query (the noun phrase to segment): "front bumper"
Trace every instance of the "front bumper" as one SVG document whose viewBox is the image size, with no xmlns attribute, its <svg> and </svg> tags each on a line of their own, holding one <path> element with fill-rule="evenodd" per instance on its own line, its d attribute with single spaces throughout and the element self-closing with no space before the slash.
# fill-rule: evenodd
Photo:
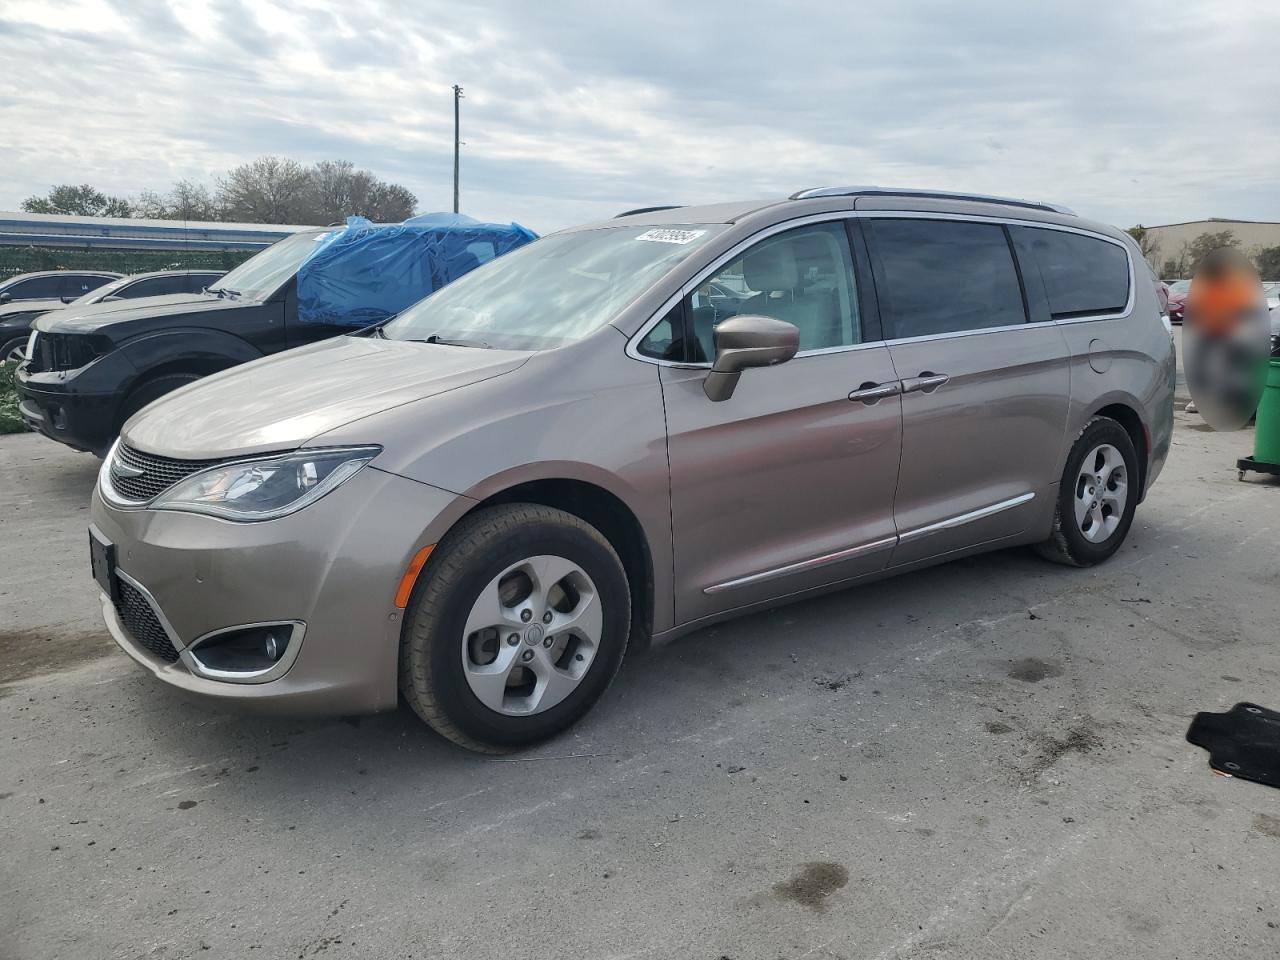
<svg viewBox="0 0 1280 960">
<path fill-rule="evenodd" d="M 20 365 L 15 377 L 20 414 L 28 427 L 76 449 L 101 455 L 110 446 L 116 435 L 119 396 L 115 393 L 86 392 L 77 388 L 75 378 L 62 373 L 29 373 Z"/>
<path fill-rule="evenodd" d="M 292 713 L 355 714 L 394 708 L 397 701 L 399 639 L 403 612 L 394 606 L 395 589 L 413 556 L 424 544 L 433 543 L 473 504 L 471 500 L 367 466 L 324 498 L 289 516 L 267 522 L 239 523 L 194 514 L 151 510 L 121 510 L 104 503 L 96 489 L 92 501 L 92 523 L 115 547 L 118 570 L 144 592 L 181 656 L 175 662 L 157 653 L 146 637 L 133 635 L 126 623 L 138 623 L 104 595 L 103 611 L 108 630 L 125 652 L 159 679 L 186 692 L 225 703 Z M 182 656 L 192 642 L 211 633 L 242 625 L 285 621 L 302 624 L 295 656 L 283 675 L 265 682 L 239 683 L 209 679 L 190 672 Z"/>
</svg>

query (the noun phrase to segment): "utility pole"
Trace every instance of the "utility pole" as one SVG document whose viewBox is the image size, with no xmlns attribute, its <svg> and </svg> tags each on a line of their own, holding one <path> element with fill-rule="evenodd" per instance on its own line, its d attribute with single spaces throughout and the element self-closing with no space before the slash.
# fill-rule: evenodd
<svg viewBox="0 0 1280 960">
<path fill-rule="evenodd" d="M 459 211 L 459 156 L 460 152 L 459 125 L 459 101 L 464 97 L 463 88 L 456 84 L 452 87 L 454 95 L 454 156 L 453 179 L 453 211 L 456 215 Z"/>
</svg>

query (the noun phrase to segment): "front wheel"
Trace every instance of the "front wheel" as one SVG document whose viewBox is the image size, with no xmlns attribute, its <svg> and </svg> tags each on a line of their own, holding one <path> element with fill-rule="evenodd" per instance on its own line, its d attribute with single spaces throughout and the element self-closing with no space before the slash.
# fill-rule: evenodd
<svg viewBox="0 0 1280 960">
<path fill-rule="evenodd" d="M 28 334 L 21 337 L 10 339 L 0 344 L 0 363 L 21 363 L 25 358 L 25 348 L 30 335 Z"/>
<path fill-rule="evenodd" d="M 498 753 L 541 741 L 569 727 L 586 713 L 613 680 L 626 650 L 631 616 L 626 572 L 609 541 L 578 516 L 535 504 L 507 504 L 484 509 L 465 519 L 439 543 L 421 573 L 406 613 L 401 642 L 400 686 L 407 703 L 437 732 L 470 749 Z"/>
<path fill-rule="evenodd" d="M 1046 559 L 1072 566 L 1090 566 L 1106 560 L 1120 548 L 1132 523 L 1139 497 L 1139 473 L 1136 453 L 1129 435 L 1117 421 L 1103 417 L 1095 417 L 1086 425 L 1069 453 L 1060 486 L 1052 536 L 1036 548 Z"/>
</svg>

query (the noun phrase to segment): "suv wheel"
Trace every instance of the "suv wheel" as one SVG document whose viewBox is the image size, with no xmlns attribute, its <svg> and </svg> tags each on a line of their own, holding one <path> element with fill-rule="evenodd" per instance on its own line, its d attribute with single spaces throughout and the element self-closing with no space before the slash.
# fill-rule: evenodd
<svg viewBox="0 0 1280 960">
<path fill-rule="evenodd" d="M 487 752 L 502 752 L 537 742 L 564 730 L 583 716 L 609 685 L 621 664 L 630 628 L 630 596 L 624 568 L 609 542 L 594 528 L 572 514 L 540 505 L 512 504 L 483 509 L 457 525 L 433 551 L 415 587 L 402 629 L 400 675 L 401 692 L 414 711 L 440 734 L 466 747 Z"/>
<path fill-rule="evenodd" d="M 18 338 L 11 338 L 0 345 L 0 363 L 20 363 L 25 357 L 25 348 L 30 335 L 28 334 Z"/>
<path fill-rule="evenodd" d="M 1086 426 L 1070 451 L 1061 481 L 1052 537 L 1037 547 L 1042 556 L 1055 562 L 1082 567 L 1100 563 L 1116 552 L 1126 537 L 1135 513 L 1139 495 L 1137 458 L 1130 436 L 1115 420 L 1096 416 Z"/>
<path fill-rule="evenodd" d="M 179 388 L 200 379 L 199 374 L 189 373 L 174 373 L 159 376 L 145 382 L 136 388 L 126 397 L 118 423 L 117 431 L 135 414 L 150 403 Z"/>
</svg>

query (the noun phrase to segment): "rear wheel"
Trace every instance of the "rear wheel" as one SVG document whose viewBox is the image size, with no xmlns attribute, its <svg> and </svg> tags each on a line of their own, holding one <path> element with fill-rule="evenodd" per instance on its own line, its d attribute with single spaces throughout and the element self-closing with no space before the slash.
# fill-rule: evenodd
<svg viewBox="0 0 1280 960">
<path fill-rule="evenodd" d="M 1115 420 L 1096 416 L 1085 427 L 1069 453 L 1060 486 L 1052 537 L 1037 547 L 1042 556 L 1055 562 L 1076 566 L 1090 566 L 1108 559 L 1122 544 L 1132 523 L 1139 496 L 1137 456 L 1128 433 Z"/>
<path fill-rule="evenodd" d="M 535 504 L 510 504 L 483 509 L 462 522 L 442 540 L 423 569 L 409 605 L 402 633 L 400 679 L 402 694 L 418 715 L 442 735 L 473 750 L 502 752 L 540 741 L 565 729 L 585 714 L 613 680 L 625 652 L 630 626 L 630 597 L 624 568 L 608 540 L 577 516 Z"/>
</svg>

